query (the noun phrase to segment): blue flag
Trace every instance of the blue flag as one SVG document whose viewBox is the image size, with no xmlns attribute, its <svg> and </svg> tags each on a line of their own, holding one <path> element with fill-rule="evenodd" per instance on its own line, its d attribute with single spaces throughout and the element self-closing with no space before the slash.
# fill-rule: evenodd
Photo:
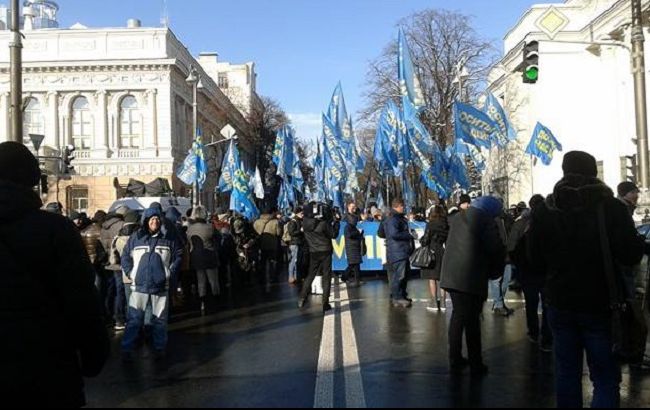
<svg viewBox="0 0 650 410">
<path fill-rule="evenodd" d="M 483 111 L 487 114 L 489 118 L 493 120 L 497 127 L 495 134 L 494 132 L 493 140 L 497 145 L 502 146 L 508 142 L 516 140 L 517 136 L 516 132 L 510 123 L 504 109 L 503 108 L 496 97 L 491 93 L 489 93 L 484 104 Z"/>
<path fill-rule="evenodd" d="M 237 167 L 233 173 L 232 186 L 232 193 L 230 199 L 230 210 L 237 212 L 245 216 L 250 221 L 256 220 L 260 215 L 259 211 L 256 206 L 249 185 L 248 176 L 244 169 Z"/>
<path fill-rule="evenodd" d="M 351 139 L 351 122 L 350 124 L 346 106 L 341 83 L 339 82 L 333 93 L 328 110 L 327 115 L 334 127 L 338 136 L 338 138 L 343 139 L 347 142 Z"/>
<path fill-rule="evenodd" d="M 483 112 L 470 105 L 457 102 L 454 105 L 455 135 L 457 139 L 464 141 L 465 143 L 489 149 L 492 145 L 492 139 L 494 134 L 498 128 L 494 121 Z"/>
<path fill-rule="evenodd" d="M 347 168 L 345 158 L 338 141 L 335 127 L 327 116 L 323 114 L 322 116 L 323 126 L 324 150 L 324 164 L 325 168 L 329 174 L 330 182 L 335 185 L 337 185 L 346 180 Z"/>
<path fill-rule="evenodd" d="M 549 129 L 538 122 L 535 128 L 530 142 L 525 152 L 534 156 L 540 159 L 547 166 L 551 164 L 555 150 L 562 152 L 562 146 Z"/>
<path fill-rule="evenodd" d="M 389 101 L 381 114 L 376 133 L 374 156 L 376 161 L 385 172 L 388 172 L 394 176 L 401 176 L 404 169 L 404 164 L 401 158 L 405 139 L 406 128 L 401 118 L 401 114 L 399 108 L 391 101 Z"/>
<path fill-rule="evenodd" d="M 202 189 L 207 179 L 208 168 L 204 153 L 204 147 L 202 141 L 202 134 L 200 129 L 197 130 L 197 135 L 188 154 L 183 163 L 179 168 L 177 172 L 177 177 L 186 184 L 191 185 L 198 182 L 199 189 Z"/>
<path fill-rule="evenodd" d="M 239 153 L 234 141 L 231 141 L 227 152 L 223 160 L 221 171 L 221 175 L 218 188 L 221 193 L 229 192 L 233 190 L 233 184 L 236 171 L 240 168 L 240 164 Z"/>
<path fill-rule="evenodd" d="M 303 192 L 303 187 L 305 182 L 301 168 L 301 162 L 297 150 L 297 144 L 293 143 L 293 159 L 292 180 L 292 184 L 294 188 L 300 192 Z"/>
<path fill-rule="evenodd" d="M 401 95 L 408 98 L 418 112 L 424 108 L 425 104 L 424 96 L 418 75 L 414 67 L 410 51 L 404 32 L 400 29 L 398 43 L 398 75 Z"/>
<path fill-rule="evenodd" d="M 276 140 L 276 147 L 280 149 L 277 158 L 277 175 L 284 179 L 288 179 L 288 177 L 292 175 L 294 164 L 294 148 L 295 134 L 292 128 L 288 126 L 285 126 L 279 131 L 277 139 L 282 141 L 280 142 Z"/>
<path fill-rule="evenodd" d="M 459 185 L 461 189 L 466 190 L 470 189 L 471 185 L 466 166 L 464 162 L 459 156 L 453 155 L 450 159 L 449 163 L 448 172 L 450 182 L 454 183 Z"/>
</svg>

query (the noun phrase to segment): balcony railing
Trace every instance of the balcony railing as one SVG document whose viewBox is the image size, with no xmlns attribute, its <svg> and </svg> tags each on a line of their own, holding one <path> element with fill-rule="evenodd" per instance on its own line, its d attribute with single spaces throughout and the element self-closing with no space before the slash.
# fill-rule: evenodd
<svg viewBox="0 0 650 410">
<path fill-rule="evenodd" d="M 140 156 L 140 149 L 120 149 L 118 152 L 118 158 L 126 159 L 139 158 Z"/>
</svg>

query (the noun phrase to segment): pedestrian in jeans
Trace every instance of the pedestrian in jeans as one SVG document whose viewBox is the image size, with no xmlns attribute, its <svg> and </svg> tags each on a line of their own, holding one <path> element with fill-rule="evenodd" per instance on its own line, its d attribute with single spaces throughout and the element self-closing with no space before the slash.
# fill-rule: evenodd
<svg viewBox="0 0 650 410">
<path fill-rule="evenodd" d="M 468 210 L 457 213 L 449 219 L 450 228 L 442 268 L 441 287 L 450 293 L 453 308 L 449 332 L 449 352 L 450 372 L 459 373 L 465 366 L 469 365 L 473 376 L 487 375 L 488 369 L 483 362 L 480 317 L 487 297 L 488 281 L 502 275 L 506 249 L 500 237 L 496 219 L 502 211 L 502 203 L 495 197 L 481 197 L 472 202 Z M 463 333 L 465 333 L 468 356 L 468 360 L 462 356 Z"/>
<path fill-rule="evenodd" d="M 401 199 L 395 199 L 392 203 L 392 210 L 391 215 L 380 225 L 380 237 L 384 237 L 386 241 L 388 271 L 391 294 L 392 306 L 398 307 L 408 308 L 412 306 L 412 302 L 408 297 L 407 287 L 410 270 L 410 257 L 414 250 L 414 238 L 410 231 L 408 222 L 405 215 L 405 202 Z"/>
<path fill-rule="evenodd" d="M 294 216 L 287 224 L 285 228 L 290 238 L 289 245 L 290 249 L 289 278 L 289 283 L 293 285 L 299 281 L 300 276 L 298 270 L 303 266 L 302 262 L 305 244 L 303 224 L 304 213 L 302 207 L 296 207 L 294 211 Z"/>
<path fill-rule="evenodd" d="M 592 408 L 615 408 L 620 406 L 621 369 L 612 351 L 613 345 L 609 287 L 606 275 L 604 250 L 601 241 L 599 214 L 604 215 L 604 228 L 607 234 L 611 255 L 615 265 L 632 266 L 640 262 L 644 249 L 644 240 L 638 234 L 625 205 L 616 199 L 611 189 L 597 178 L 598 172 L 595 158 L 585 152 L 571 152 L 565 155 L 563 165 L 564 177 L 556 185 L 553 193 L 533 216 L 531 236 L 534 262 L 546 271 L 549 312 L 549 321 L 555 341 L 556 381 L 557 406 L 581 408 L 583 404 L 583 363 L 585 351 L 594 389 Z M 615 274 L 622 284 L 623 278 L 619 269 Z"/>
<path fill-rule="evenodd" d="M 153 312 L 152 324 L 154 352 L 157 359 L 165 357 L 167 342 L 167 329 L 170 289 L 170 278 L 178 273 L 183 255 L 183 249 L 175 235 L 162 226 L 163 222 L 163 216 L 159 209 L 150 208 L 145 211 L 142 228 L 131 236 L 122 256 L 122 266 L 125 273 L 132 281 L 132 292 L 130 296 L 129 303 L 127 324 L 122 343 L 123 360 L 127 362 L 132 360 L 136 342 L 144 323 L 145 311 L 149 305 Z"/>
<path fill-rule="evenodd" d="M 212 306 L 208 301 L 208 284 L 209 284 L 212 296 L 214 298 L 220 295 L 219 272 L 219 260 L 217 255 L 220 239 L 217 232 L 212 224 L 208 223 L 208 217 L 206 209 L 201 206 L 194 208 L 191 215 L 190 224 L 187 231 L 187 235 L 190 247 L 190 256 L 191 268 L 196 272 L 201 314 L 207 313 L 206 307 Z"/>
</svg>

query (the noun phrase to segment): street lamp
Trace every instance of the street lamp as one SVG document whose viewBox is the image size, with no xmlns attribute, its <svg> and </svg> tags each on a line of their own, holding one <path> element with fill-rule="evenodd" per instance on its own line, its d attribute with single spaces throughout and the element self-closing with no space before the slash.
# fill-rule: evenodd
<svg viewBox="0 0 650 410">
<path fill-rule="evenodd" d="M 192 92 L 193 98 L 192 102 L 193 112 L 193 139 L 196 139 L 197 135 L 198 123 L 198 109 L 197 92 L 200 79 L 199 73 L 193 65 L 191 65 L 189 70 L 189 74 L 186 81 L 192 88 Z M 201 204 L 199 183 L 197 179 L 194 184 L 194 194 L 193 203 L 194 207 L 198 206 Z"/>
</svg>

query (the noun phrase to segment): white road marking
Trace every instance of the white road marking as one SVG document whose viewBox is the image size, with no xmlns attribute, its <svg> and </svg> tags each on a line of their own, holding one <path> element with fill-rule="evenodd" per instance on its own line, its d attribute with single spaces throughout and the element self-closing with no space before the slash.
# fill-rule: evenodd
<svg viewBox="0 0 650 410">
<path fill-rule="evenodd" d="M 351 315 L 350 302 L 346 285 L 341 285 L 341 303 L 340 308 L 342 332 L 343 360 L 345 381 L 346 401 L 347 408 L 367 408 L 366 404 L 360 365 L 357 342 Z"/>
</svg>

